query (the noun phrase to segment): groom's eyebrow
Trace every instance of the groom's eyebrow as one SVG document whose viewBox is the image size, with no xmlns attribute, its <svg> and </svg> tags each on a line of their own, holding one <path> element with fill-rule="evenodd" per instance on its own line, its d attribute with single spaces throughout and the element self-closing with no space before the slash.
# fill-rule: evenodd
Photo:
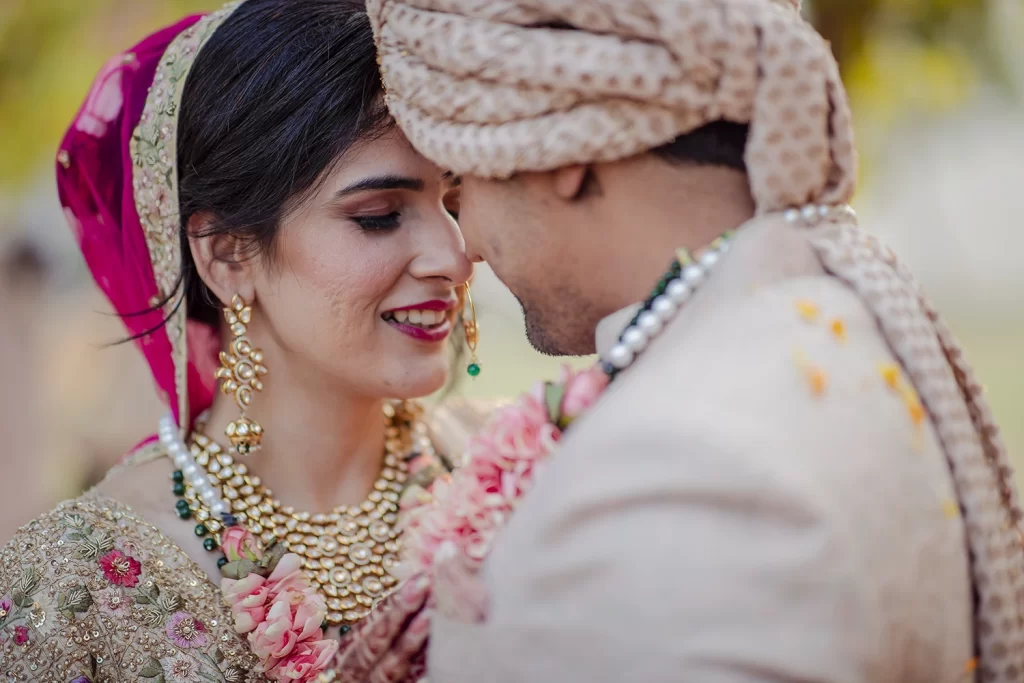
<svg viewBox="0 0 1024 683">
<path fill-rule="evenodd" d="M 452 187 L 459 187 L 462 183 L 462 176 L 456 175 L 451 171 L 446 171 L 442 176 L 442 180 L 446 181 L 450 183 Z"/>
<path fill-rule="evenodd" d="M 414 178 L 390 174 L 367 177 L 335 192 L 335 199 L 340 199 L 356 193 L 374 190 L 403 190 L 420 191 L 424 190 L 425 184 L 422 180 Z"/>
</svg>

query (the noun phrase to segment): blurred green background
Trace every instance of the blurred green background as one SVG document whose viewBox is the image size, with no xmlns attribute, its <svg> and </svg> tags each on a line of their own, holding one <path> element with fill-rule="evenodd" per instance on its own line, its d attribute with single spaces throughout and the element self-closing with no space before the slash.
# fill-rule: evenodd
<svg viewBox="0 0 1024 683">
<path fill-rule="evenodd" d="M 1024 428 L 1019 419 L 1024 403 L 1024 271 L 1018 263 L 1024 248 L 1022 200 L 1024 183 L 1024 0 L 818 0 L 804 3 L 806 14 L 832 43 L 854 104 L 862 164 L 861 189 L 855 203 L 864 225 L 887 240 L 910 265 L 959 335 L 988 390 L 1013 454 L 1024 450 Z M 0 527 L 23 521 L 90 481 L 137 440 L 151 431 L 160 412 L 144 366 L 131 347 L 104 348 L 122 332 L 92 286 L 63 221 L 52 180 L 53 154 L 100 64 L 148 32 L 187 13 L 212 9 L 218 3 L 201 0 L 4 0 L 0 6 L 0 441 L 10 482 L 0 514 Z M 461 382 L 457 390 L 469 396 L 513 396 L 539 377 L 555 374 L 561 361 L 537 356 L 524 341 L 517 305 L 487 271 L 479 273 L 476 293 L 482 328 L 480 355 L 486 370 L 478 380 Z"/>
</svg>

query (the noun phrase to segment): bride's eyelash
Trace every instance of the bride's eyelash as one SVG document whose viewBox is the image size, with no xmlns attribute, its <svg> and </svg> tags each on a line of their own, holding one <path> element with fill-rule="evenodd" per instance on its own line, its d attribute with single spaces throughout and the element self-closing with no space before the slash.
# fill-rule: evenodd
<svg viewBox="0 0 1024 683">
<path fill-rule="evenodd" d="M 364 230 L 372 232 L 389 230 L 397 228 L 400 224 L 401 213 L 396 211 L 386 215 L 375 216 L 371 215 L 367 216 L 356 216 L 351 219 L 356 223 Z"/>
</svg>

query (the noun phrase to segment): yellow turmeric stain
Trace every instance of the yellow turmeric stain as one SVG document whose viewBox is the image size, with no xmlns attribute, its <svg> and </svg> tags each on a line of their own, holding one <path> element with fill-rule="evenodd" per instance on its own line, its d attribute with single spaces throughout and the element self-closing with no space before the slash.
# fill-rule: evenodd
<svg viewBox="0 0 1024 683">
<path fill-rule="evenodd" d="M 834 337 L 841 342 L 846 342 L 847 338 L 847 330 L 845 322 L 841 319 L 834 319 L 830 324 L 830 329 Z"/>
<path fill-rule="evenodd" d="M 953 500 L 946 500 L 943 504 L 943 510 L 947 519 L 957 519 L 960 515 L 960 507 L 957 501 Z"/>
<path fill-rule="evenodd" d="M 798 351 L 795 355 L 795 359 L 797 364 L 804 376 L 813 395 L 816 396 L 822 396 L 826 392 L 828 385 L 828 377 L 824 370 L 809 360 L 802 351 Z"/>
<path fill-rule="evenodd" d="M 913 389 L 907 388 L 903 392 L 903 399 L 913 423 L 917 426 L 921 426 L 926 418 L 926 412 L 916 392 Z"/>
<path fill-rule="evenodd" d="M 968 674 L 975 672 L 977 668 L 978 664 L 978 660 L 976 657 L 971 659 L 966 663 L 964 671 Z"/>
<path fill-rule="evenodd" d="M 804 299 L 798 299 L 795 303 L 796 308 L 801 317 L 808 322 L 814 322 L 818 319 L 820 312 L 818 306 L 814 302 Z"/>
<path fill-rule="evenodd" d="M 883 379 L 891 390 L 899 390 L 901 382 L 901 372 L 898 366 L 893 363 L 887 363 L 879 366 L 879 372 Z"/>
</svg>

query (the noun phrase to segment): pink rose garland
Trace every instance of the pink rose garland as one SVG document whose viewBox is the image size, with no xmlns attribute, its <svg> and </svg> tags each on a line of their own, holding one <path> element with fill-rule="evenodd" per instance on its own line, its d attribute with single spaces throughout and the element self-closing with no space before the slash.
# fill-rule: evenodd
<svg viewBox="0 0 1024 683">
<path fill-rule="evenodd" d="M 338 649 L 338 640 L 324 638 L 322 625 L 327 615 L 326 603 L 301 571 L 301 557 L 290 553 L 282 555 L 268 576 L 261 575 L 257 570 L 265 556 L 254 535 L 239 527 L 232 527 L 223 532 L 221 545 L 229 562 L 245 568 L 251 565 L 250 572 L 238 579 L 224 578 L 221 585 L 224 598 L 233 613 L 236 633 L 245 634 L 254 654 L 262 660 L 262 671 L 273 681 L 313 681 L 326 667 Z"/>
<path fill-rule="evenodd" d="M 566 368 L 558 384 L 540 384 L 514 404 L 497 410 L 480 433 L 471 439 L 469 446 L 469 462 L 446 480 L 437 480 L 429 492 L 411 486 L 402 498 L 403 553 L 400 568 L 405 577 L 425 573 L 431 576 L 440 550 L 442 555 L 461 554 L 467 567 L 477 568 L 488 554 L 495 538 L 524 495 L 528 492 L 567 427 L 595 403 L 609 383 L 607 375 L 598 367 L 577 373 Z"/>
</svg>

